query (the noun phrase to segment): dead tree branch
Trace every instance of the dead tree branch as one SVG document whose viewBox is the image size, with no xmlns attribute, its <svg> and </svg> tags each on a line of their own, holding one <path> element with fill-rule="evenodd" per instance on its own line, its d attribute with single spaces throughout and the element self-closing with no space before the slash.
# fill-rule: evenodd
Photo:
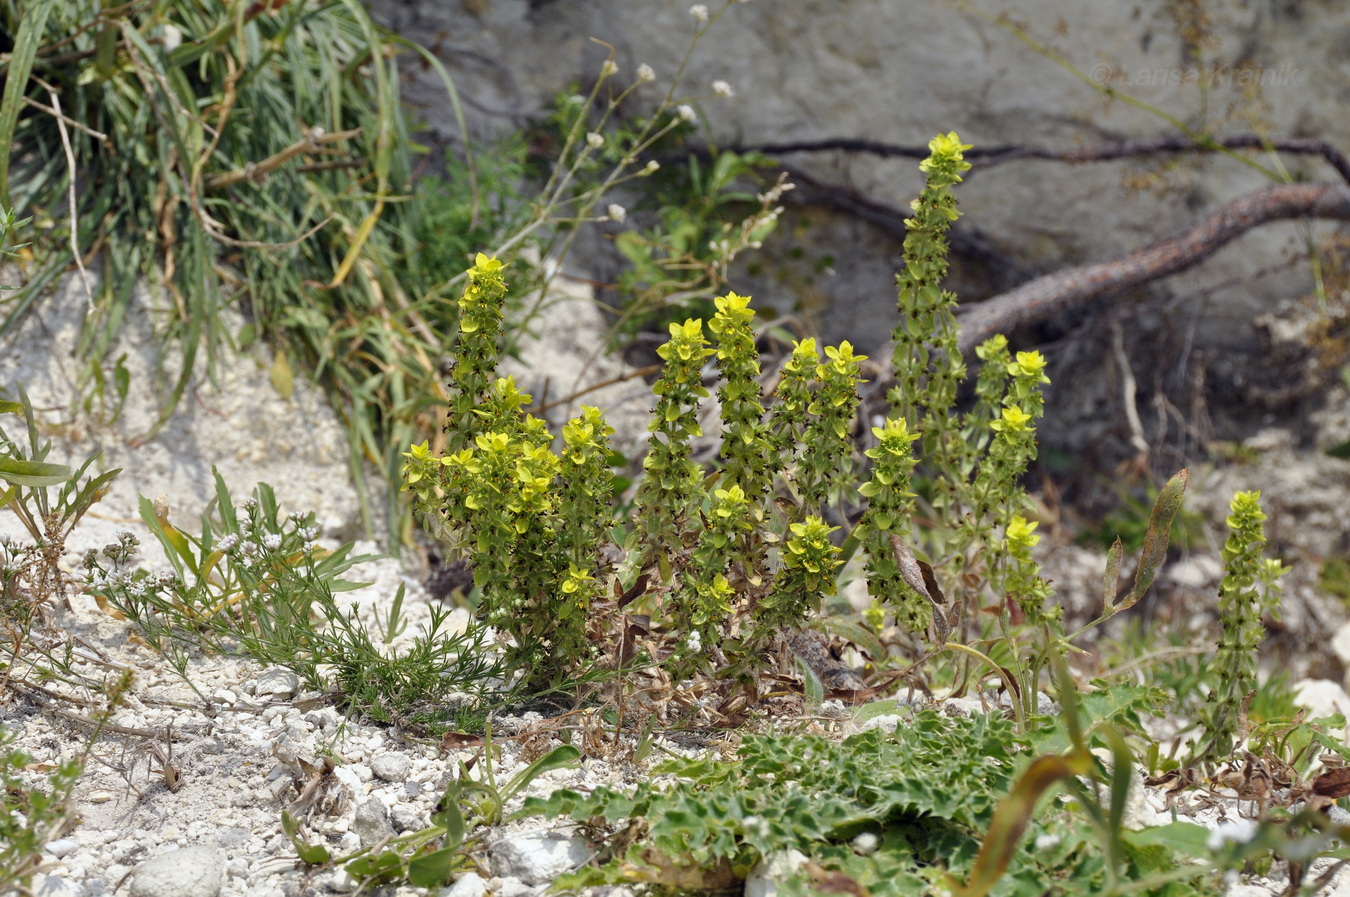
<svg viewBox="0 0 1350 897">
<path fill-rule="evenodd" d="M 1267 138 L 1254 133 L 1196 140 L 1183 136 L 1171 136 L 1129 140 L 1095 147 L 1052 148 L 1018 145 L 976 147 L 964 153 L 965 158 L 976 165 L 967 178 L 996 165 L 1023 159 L 1040 159 L 1070 163 L 1107 161 L 1169 153 L 1209 153 L 1227 150 L 1255 149 L 1321 157 L 1350 184 L 1350 158 L 1326 140 L 1310 138 Z M 863 139 L 843 138 L 828 138 L 815 141 L 757 144 L 733 147 L 736 152 L 758 152 L 767 155 L 835 151 L 870 154 L 885 157 L 924 159 L 930 152 L 927 147 L 908 147 Z"/>
<path fill-rule="evenodd" d="M 1350 221 L 1350 186 L 1328 183 L 1280 185 L 1258 191 L 1225 204 L 1177 236 L 1163 240 L 1118 258 L 1048 274 L 979 304 L 961 308 L 957 313 L 961 326 L 960 345 L 963 355 L 991 336 L 1051 318 L 1111 292 L 1137 287 L 1195 266 L 1247 231 L 1273 221 L 1304 218 Z"/>
</svg>

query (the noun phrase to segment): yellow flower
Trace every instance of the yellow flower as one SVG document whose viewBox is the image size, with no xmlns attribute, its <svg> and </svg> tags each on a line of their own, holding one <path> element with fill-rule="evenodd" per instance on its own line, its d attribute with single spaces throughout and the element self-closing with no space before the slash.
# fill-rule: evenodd
<svg viewBox="0 0 1350 897">
<path fill-rule="evenodd" d="M 475 263 L 473 271 L 478 274 L 491 274 L 496 272 L 503 267 L 503 263 L 495 257 L 490 258 L 480 252 L 476 256 Z"/>
<path fill-rule="evenodd" d="M 1031 415 L 1016 406 L 1012 406 L 1003 408 L 1002 419 L 991 422 L 990 427 L 999 432 L 1019 432 L 1025 429 L 1027 424 L 1031 419 Z"/>
<path fill-rule="evenodd" d="M 1033 533 L 1039 523 L 1028 521 L 1019 515 L 1014 517 L 1007 527 L 1005 537 L 1011 549 L 1015 551 L 1021 548 L 1030 548 L 1039 542 L 1040 536 Z"/>
</svg>

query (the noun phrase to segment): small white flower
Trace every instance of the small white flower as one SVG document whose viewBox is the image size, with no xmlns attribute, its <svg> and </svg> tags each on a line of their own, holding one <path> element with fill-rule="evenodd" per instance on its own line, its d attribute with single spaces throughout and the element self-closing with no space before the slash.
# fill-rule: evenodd
<svg viewBox="0 0 1350 897">
<path fill-rule="evenodd" d="M 874 852 L 877 848 L 879 843 L 876 834 L 869 832 L 862 832 L 853 839 L 853 847 L 858 853 L 866 855 Z"/>
<path fill-rule="evenodd" d="M 318 531 L 316 527 L 310 526 L 297 529 L 297 534 L 303 539 L 307 541 L 312 541 L 316 538 Z"/>
<path fill-rule="evenodd" d="M 712 83 L 712 90 L 715 95 L 721 97 L 731 97 L 736 94 L 730 84 L 724 80 L 717 80 Z"/>
<path fill-rule="evenodd" d="M 695 120 L 696 114 L 692 106 L 686 104 L 682 104 L 678 106 L 676 111 L 679 118 L 686 122 L 691 122 Z"/>
<path fill-rule="evenodd" d="M 239 535 L 231 533 L 221 539 L 217 546 L 219 550 L 227 553 L 233 549 L 239 542 Z"/>
<path fill-rule="evenodd" d="M 262 539 L 263 545 L 270 550 L 277 550 L 282 545 L 282 536 L 278 533 L 266 533 Z"/>
<path fill-rule="evenodd" d="M 655 73 L 651 66 L 644 63 L 640 65 L 637 70 L 637 80 L 640 82 L 646 82 L 655 80 Z"/>
<path fill-rule="evenodd" d="M 604 140 L 603 136 L 596 132 L 589 132 L 586 136 L 586 142 L 588 146 L 594 149 L 597 149 L 604 145 Z"/>
<path fill-rule="evenodd" d="M 660 168 L 660 164 L 655 160 L 649 160 L 641 173 L 647 175 L 654 173 Z"/>
<path fill-rule="evenodd" d="M 696 653 L 702 651 L 701 634 L 699 630 L 694 630 L 688 637 L 686 641 L 686 645 L 689 650 Z"/>
<path fill-rule="evenodd" d="M 618 67 L 614 61 L 608 59 L 603 63 L 599 77 L 603 78 L 612 76 L 618 73 Z"/>
<path fill-rule="evenodd" d="M 1058 845 L 1061 840 L 1060 836 L 1048 833 L 1042 833 L 1036 837 L 1034 844 L 1037 850 L 1047 850 Z"/>
<path fill-rule="evenodd" d="M 689 13 L 694 20 L 699 23 L 704 23 L 708 21 L 709 17 L 709 12 L 707 6 L 703 4 L 695 4 L 689 8 Z"/>
<path fill-rule="evenodd" d="M 1211 833 L 1207 841 L 1208 848 L 1213 851 L 1218 851 L 1228 842 L 1243 844 L 1252 840 L 1256 836 L 1257 825 L 1249 819 L 1223 820 Z"/>
<path fill-rule="evenodd" d="M 610 204 L 607 209 L 608 217 L 613 221 L 620 223 L 626 220 L 626 210 L 623 206 L 616 204 Z"/>
</svg>

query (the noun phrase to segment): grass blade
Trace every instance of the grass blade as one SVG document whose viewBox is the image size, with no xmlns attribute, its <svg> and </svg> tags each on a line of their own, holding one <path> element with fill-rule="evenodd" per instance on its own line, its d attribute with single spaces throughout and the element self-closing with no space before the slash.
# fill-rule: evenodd
<svg viewBox="0 0 1350 897">
<path fill-rule="evenodd" d="M 36 0 L 25 5 L 26 11 L 20 21 L 6 76 L 5 88 L 0 100 L 0 149 L 0 207 L 9 208 L 11 204 L 9 189 L 10 149 L 14 144 L 15 131 L 21 109 L 24 105 L 25 94 L 33 64 L 51 9 L 55 6 L 55 0 Z"/>
</svg>

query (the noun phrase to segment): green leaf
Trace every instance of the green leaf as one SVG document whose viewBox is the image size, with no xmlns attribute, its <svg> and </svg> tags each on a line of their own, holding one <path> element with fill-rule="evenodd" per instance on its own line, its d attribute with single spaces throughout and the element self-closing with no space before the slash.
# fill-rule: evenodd
<svg viewBox="0 0 1350 897">
<path fill-rule="evenodd" d="M 1159 846 L 1168 848 L 1199 859 L 1208 859 L 1212 857 L 1212 852 L 1207 845 L 1212 833 L 1208 828 L 1193 823 L 1178 821 L 1169 824 L 1137 830 L 1125 830 L 1122 835 L 1123 840 L 1137 847 L 1148 847 Z"/>
<path fill-rule="evenodd" d="M 72 524 L 77 523 L 93 504 L 102 499 L 107 492 L 110 483 L 121 473 L 123 469 L 119 468 L 107 472 L 87 482 L 76 496 L 66 513 L 66 519 Z"/>
<path fill-rule="evenodd" d="M 445 847 L 457 850 L 463 842 L 466 832 L 466 824 L 459 804 L 461 790 L 459 782 L 452 782 L 446 789 L 431 820 L 434 825 L 439 826 L 445 830 Z"/>
<path fill-rule="evenodd" d="M 55 0 L 33 0 L 25 3 L 6 72 L 5 88 L 0 100 L 0 149 L 0 206 L 10 207 L 9 177 L 10 159 L 14 145 L 15 131 L 20 113 L 25 105 L 25 94 L 36 54 L 40 44 L 49 14 L 56 5 Z"/>
<path fill-rule="evenodd" d="M 855 645 L 864 651 L 876 662 L 887 657 L 887 652 L 877 635 L 871 630 L 854 620 L 830 616 L 822 618 L 820 625 L 829 632 Z"/>
<path fill-rule="evenodd" d="M 285 352 L 277 350 L 270 371 L 270 380 L 273 387 L 283 399 L 289 399 L 294 395 L 295 382 L 294 373 Z"/>
<path fill-rule="evenodd" d="M 321 845 L 311 845 L 299 837 L 299 823 L 289 812 L 282 810 L 282 824 L 283 830 L 295 848 L 300 859 L 310 865 L 316 865 L 328 862 L 330 858 L 329 851 Z"/>
<path fill-rule="evenodd" d="M 517 794 L 540 774 L 552 770 L 572 766 L 581 758 L 581 753 L 576 747 L 569 745 L 560 745 L 515 775 L 502 790 L 502 802 L 504 803 Z"/>
<path fill-rule="evenodd" d="M 394 850 L 385 850 L 378 854 L 360 856 L 351 860 L 345 864 L 346 871 L 355 878 L 363 880 L 380 880 L 392 877 L 403 869 L 405 860 Z"/>
<path fill-rule="evenodd" d="M 64 465 L 10 458 L 0 458 L 0 478 L 18 486 L 39 487 L 61 485 L 69 481 L 73 473 L 71 468 Z"/>
<path fill-rule="evenodd" d="M 804 693 L 809 708 L 818 708 L 824 699 L 824 691 L 823 684 L 813 669 L 800 657 L 795 657 L 795 663 L 798 673 L 802 678 Z"/>
<path fill-rule="evenodd" d="M 433 888 L 448 884 L 460 857 L 460 850 L 456 847 L 442 849 L 413 858 L 408 864 L 408 880 L 414 887 Z"/>
</svg>

